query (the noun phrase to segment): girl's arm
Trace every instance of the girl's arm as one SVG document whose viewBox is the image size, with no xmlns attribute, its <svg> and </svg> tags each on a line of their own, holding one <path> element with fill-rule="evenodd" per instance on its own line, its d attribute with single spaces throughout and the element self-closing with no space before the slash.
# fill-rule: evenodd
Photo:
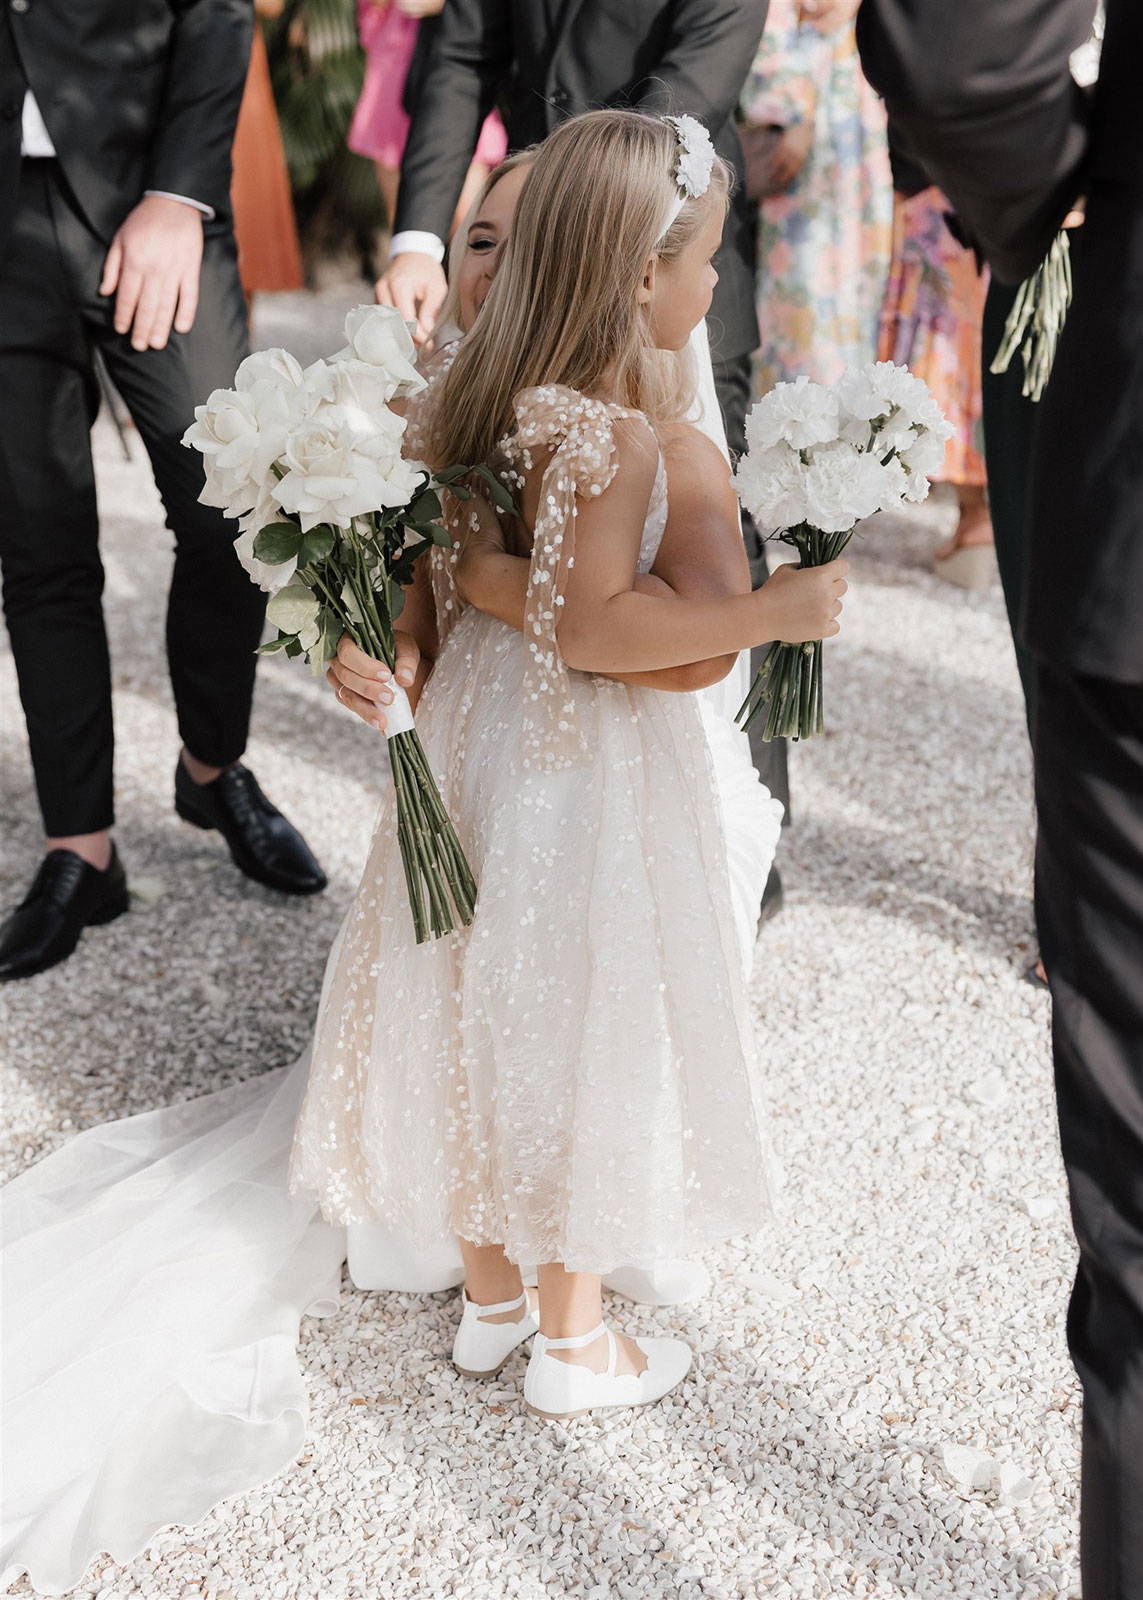
<svg viewBox="0 0 1143 1600">
<path fill-rule="evenodd" d="M 636 574 L 633 586 L 637 592 L 662 596 L 675 595 L 693 598 L 715 598 L 750 592 L 749 568 L 741 536 L 738 505 L 723 454 L 702 432 L 683 422 L 665 430 L 665 457 L 668 481 L 668 522 L 651 574 Z M 466 601 L 518 630 L 523 629 L 529 560 L 505 552 L 498 525 L 487 515 L 468 537 L 457 570 L 458 582 Z M 642 672 L 605 674 L 617 681 L 669 691 L 691 692 L 717 682 L 731 671 L 736 656 L 727 653 L 690 664 Z"/>
<path fill-rule="evenodd" d="M 645 518 L 657 465 L 658 447 L 647 423 L 627 418 L 614 426 L 617 468 L 610 485 L 598 498 L 585 497 L 578 507 L 575 561 L 569 576 L 558 631 L 560 654 L 571 669 L 608 674 L 640 672 L 704 661 L 774 639 L 797 643 L 836 635 L 848 563 L 841 559 L 821 568 L 799 569 L 783 565 L 759 591 L 709 598 L 639 592 L 633 582 Z M 539 482 L 528 484 L 524 508 L 538 497 Z"/>
</svg>

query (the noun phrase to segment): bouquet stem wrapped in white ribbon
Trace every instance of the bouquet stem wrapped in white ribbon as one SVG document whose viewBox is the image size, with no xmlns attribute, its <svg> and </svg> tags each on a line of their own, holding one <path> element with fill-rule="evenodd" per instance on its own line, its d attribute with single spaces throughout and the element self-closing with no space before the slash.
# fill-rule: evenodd
<svg viewBox="0 0 1143 1600">
<path fill-rule="evenodd" d="M 474 470 L 484 479 L 491 497 L 502 504 L 505 492 L 489 472 L 457 466 L 437 475 L 401 454 L 405 424 L 388 403 L 423 389 L 408 330 L 397 312 L 376 306 L 357 308 L 346 317 L 347 348 L 304 369 L 284 350 L 261 351 L 241 363 L 232 390 L 216 390 L 200 408 L 182 442 L 202 452 L 207 475 L 202 502 L 220 507 L 240 521 L 235 550 L 252 579 L 271 594 L 266 614 L 279 633 L 259 650 L 303 657 L 322 674 L 344 634 L 393 671 L 396 657 L 394 629 L 416 561 L 434 546 L 453 542 L 442 522 L 441 492 L 467 498 L 463 480 Z M 395 700 L 387 711 L 388 748 L 397 801 L 397 828 L 416 940 L 424 943 L 472 921 L 477 887 L 414 725 L 407 696 L 394 682 Z"/>
<path fill-rule="evenodd" d="M 739 462 L 734 481 L 740 500 L 761 529 L 798 550 L 801 567 L 823 566 L 838 558 L 847 547 L 858 522 L 879 511 L 927 498 L 930 474 L 940 469 L 952 430 L 925 384 L 905 369 L 885 362 L 847 369 L 836 385 L 827 387 L 804 378 L 778 385 L 752 408 L 746 426 L 748 451 Z M 822 641 L 796 645 L 779 641 L 771 645 L 737 717 L 745 728 L 766 711 L 763 739 L 808 737 L 824 731 Z"/>
</svg>

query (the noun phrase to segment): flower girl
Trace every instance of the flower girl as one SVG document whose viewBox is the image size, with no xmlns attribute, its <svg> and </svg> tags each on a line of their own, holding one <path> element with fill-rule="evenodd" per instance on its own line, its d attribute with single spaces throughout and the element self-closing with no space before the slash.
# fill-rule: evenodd
<svg viewBox="0 0 1143 1600">
<path fill-rule="evenodd" d="M 529 1409 L 551 1417 L 657 1400 L 686 1376 L 691 1351 L 678 1340 L 624 1338 L 602 1323 L 600 1275 L 623 1263 L 647 1264 L 756 1229 L 769 1207 L 765 1129 L 710 760 L 694 695 L 674 693 L 676 669 L 704 662 L 728 672 L 738 650 L 775 638 L 801 643 L 837 632 L 845 565 L 781 571 L 758 593 L 692 600 L 645 581 L 666 524 L 665 476 L 658 431 L 689 409 L 660 352 L 681 350 L 710 305 L 728 178 L 699 123 L 610 110 L 571 120 L 548 138 L 526 180 L 502 262 L 477 324 L 435 386 L 425 439 L 430 462 L 487 462 L 514 487 L 531 560 L 523 633 L 459 598 L 447 558 L 433 574 L 438 605 L 423 642 L 435 661 L 418 705 L 418 726 L 481 888 L 472 928 L 430 945 L 412 943 L 391 816 L 383 810 L 361 888 L 330 958 L 291 1163 L 291 1188 L 316 1193 L 327 1218 L 346 1223 L 383 1219 L 427 1244 L 449 1229 L 459 1237 L 467 1278 L 453 1361 L 469 1376 L 497 1372 L 517 1345 L 536 1335 L 523 1391 Z M 538 1266 L 538 1298 L 522 1288 L 523 1264 Z"/>
</svg>

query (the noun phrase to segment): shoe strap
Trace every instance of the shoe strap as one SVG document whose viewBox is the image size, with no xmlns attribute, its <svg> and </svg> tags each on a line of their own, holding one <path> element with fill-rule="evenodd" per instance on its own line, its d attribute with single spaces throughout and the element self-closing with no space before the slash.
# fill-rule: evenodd
<svg viewBox="0 0 1143 1600">
<path fill-rule="evenodd" d="M 474 1303 L 467 1294 L 467 1290 L 463 1290 L 465 1307 L 472 1309 L 473 1313 L 479 1317 L 493 1316 L 507 1313 L 528 1305 L 528 1296 L 526 1287 L 519 1296 L 509 1301 L 487 1305 Z"/>
<path fill-rule="evenodd" d="M 605 1323 L 602 1322 L 585 1334 L 556 1339 L 549 1338 L 544 1335 L 544 1349 L 570 1349 L 583 1348 L 607 1334 L 614 1350 L 614 1339 Z"/>
</svg>

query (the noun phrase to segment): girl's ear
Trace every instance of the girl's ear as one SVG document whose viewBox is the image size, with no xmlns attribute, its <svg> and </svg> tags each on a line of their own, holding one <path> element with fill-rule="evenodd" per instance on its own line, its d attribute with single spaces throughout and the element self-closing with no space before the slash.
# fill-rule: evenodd
<svg viewBox="0 0 1143 1600">
<path fill-rule="evenodd" d="M 657 263 L 657 256 L 650 256 L 648 260 L 643 279 L 637 292 L 637 305 L 649 305 L 654 297 Z"/>
</svg>

